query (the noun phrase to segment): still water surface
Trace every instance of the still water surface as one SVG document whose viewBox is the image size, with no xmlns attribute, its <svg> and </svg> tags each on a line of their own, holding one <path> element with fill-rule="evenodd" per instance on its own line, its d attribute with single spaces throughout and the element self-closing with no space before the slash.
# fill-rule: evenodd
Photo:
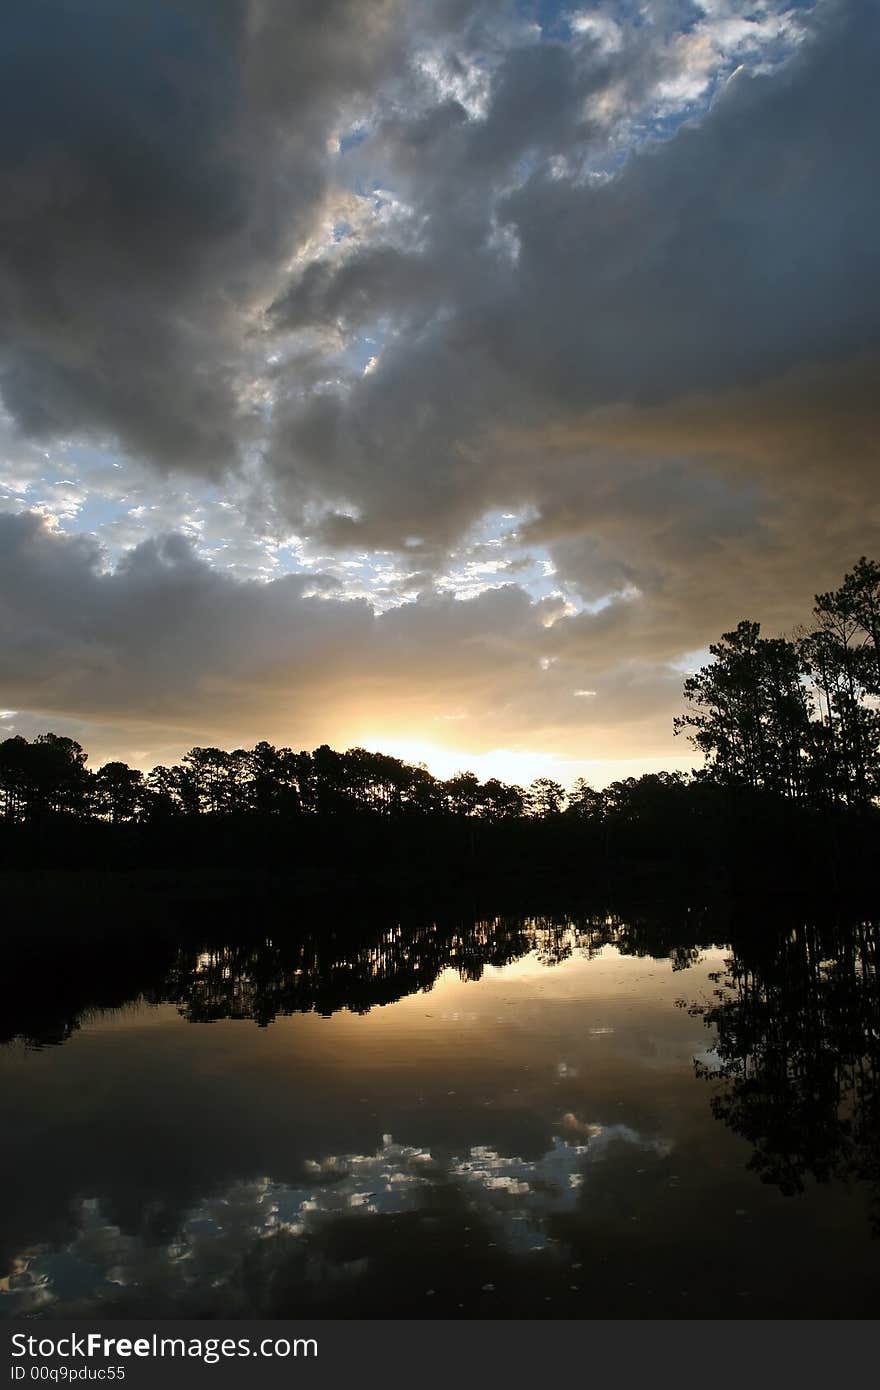
<svg viewBox="0 0 880 1390">
<path fill-rule="evenodd" d="M 515 930 L 484 924 L 475 943 L 445 936 L 420 987 L 425 950 L 394 941 L 396 999 L 382 943 L 325 964 L 266 969 L 266 951 L 182 953 L 160 987 L 118 1009 L 82 1010 L 58 1046 L 16 1038 L 0 1050 L 3 1131 L 0 1224 L 5 1271 L 0 1308 L 5 1315 L 542 1317 L 873 1316 L 880 1310 L 880 1242 L 872 1234 L 872 1185 L 857 1163 L 841 1174 L 822 1148 L 819 1183 L 811 1169 L 808 1109 L 828 1078 L 803 1074 L 803 1052 L 781 1060 L 783 1074 L 798 1066 L 796 1115 L 742 1010 L 755 996 L 766 1011 L 767 985 L 741 973 L 727 946 L 642 957 L 568 925 L 549 929 L 524 923 Z M 830 1152 L 852 1154 L 853 1102 L 836 1071 L 840 1107 Z M 818 1050 L 828 1056 L 840 1045 L 826 1036 Z"/>
</svg>

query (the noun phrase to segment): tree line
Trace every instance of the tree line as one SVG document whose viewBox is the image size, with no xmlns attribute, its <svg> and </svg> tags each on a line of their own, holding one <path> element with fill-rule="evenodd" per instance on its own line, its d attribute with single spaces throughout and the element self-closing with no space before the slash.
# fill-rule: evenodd
<svg viewBox="0 0 880 1390">
<path fill-rule="evenodd" d="M 442 781 L 423 767 L 358 747 L 340 753 L 324 745 L 310 752 L 275 747 L 264 741 L 249 749 L 193 748 L 174 766 L 159 765 L 146 774 L 117 760 L 106 763 L 93 772 L 86 767 L 87 755 L 79 742 L 48 732 L 30 741 L 18 735 L 0 743 L 0 807 L 5 820 L 29 825 L 47 816 L 67 815 L 119 823 L 188 817 L 255 814 L 264 816 L 333 815 L 352 810 L 387 816 L 407 814 L 473 817 L 491 822 L 527 816 L 548 817 L 587 805 L 596 794 L 583 782 L 568 796 L 560 783 L 541 776 L 526 789 L 491 778 L 482 783 L 472 772 L 463 772 Z"/>
<path fill-rule="evenodd" d="M 880 782 L 880 564 L 862 558 L 836 591 L 816 596 L 813 627 L 789 637 L 762 638 L 758 622 L 744 621 L 709 648 L 712 661 L 684 682 L 687 711 L 673 722 L 703 756 L 703 766 L 691 774 L 664 772 L 616 781 L 599 791 L 580 778 L 568 793 L 551 777 L 538 777 L 526 788 L 466 771 L 444 780 L 434 777 L 425 767 L 358 747 L 339 753 L 325 744 L 309 753 L 260 741 L 252 748 L 193 747 L 177 765 L 156 767 L 147 774 L 116 760 L 90 771 L 85 750 L 73 739 L 48 732 L 31 740 L 16 735 L 0 743 L 0 813 L 8 824 L 32 826 L 61 817 L 100 822 L 172 826 L 176 820 L 209 817 L 332 817 L 365 812 L 378 817 L 439 817 L 496 823 L 522 820 L 617 821 L 648 816 L 660 805 L 680 806 L 689 787 L 705 784 L 728 790 L 742 788 L 816 806 L 865 806 L 877 799 Z"/>
<path fill-rule="evenodd" d="M 88 755 L 74 739 L 46 732 L 30 741 L 18 735 L 0 743 L 0 811 L 7 822 L 32 826 L 47 817 L 69 816 L 118 824 L 136 822 L 167 823 L 176 819 L 213 816 L 335 816 L 354 811 L 383 816 L 434 816 L 473 819 L 489 823 L 522 819 L 594 819 L 673 787 L 683 788 L 689 779 L 683 774 L 662 772 L 615 782 L 600 792 L 580 778 L 568 794 L 558 781 L 539 776 L 526 788 L 491 777 L 482 783 L 473 772 L 461 772 L 445 780 L 434 777 L 425 767 L 356 747 L 340 753 L 324 745 L 311 752 L 275 747 L 264 741 L 249 749 L 193 748 L 174 766 L 159 765 L 147 774 L 120 761 L 107 762 L 92 773 L 86 766 Z"/>
</svg>

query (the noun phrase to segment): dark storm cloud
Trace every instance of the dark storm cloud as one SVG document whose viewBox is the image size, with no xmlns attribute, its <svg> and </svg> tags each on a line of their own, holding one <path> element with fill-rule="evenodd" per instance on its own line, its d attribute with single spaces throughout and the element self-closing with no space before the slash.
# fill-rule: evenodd
<svg viewBox="0 0 880 1390">
<path fill-rule="evenodd" d="M 501 212 L 520 236 L 519 301 L 499 310 L 498 340 L 513 371 L 527 372 L 567 404 L 662 399 L 688 392 L 757 383 L 795 364 L 862 352 L 880 339 L 880 188 L 873 172 L 880 119 L 880 94 L 875 78 L 880 51 L 880 15 L 875 6 L 852 3 L 845 23 L 827 24 L 783 72 L 768 76 L 733 75 L 704 120 L 633 157 L 619 177 L 603 185 L 574 188 L 539 175 L 507 200 Z M 534 348 L 541 340 L 557 345 L 551 361 Z"/>
<path fill-rule="evenodd" d="M 704 119 L 633 156 L 613 179 L 590 178 L 590 166 L 625 148 L 628 124 L 662 108 L 664 87 L 700 75 L 708 60 L 693 5 L 651 5 L 638 25 L 626 6 L 593 7 L 567 29 L 560 14 L 542 38 L 513 5 L 346 0 L 195 0 L 191 5 L 47 0 L 11 8 L 0 74 L 0 305 L 3 315 L 0 390 L 22 429 L 36 436 L 116 435 L 128 450 L 167 467 L 219 474 L 267 430 L 267 392 L 281 397 L 272 429 L 267 504 L 304 529 L 312 507 L 343 511 L 324 525 L 327 539 L 347 542 L 358 514 L 364 539 L 393 545 L 430 530 L 446 541 L 490 504 L 541 500 L 553 488 L 490 443 L 497 425 L 529 427 L 606 401 L 655 402 L 683 393 L 758 380 L 795 362 L 848 353 L 874 341 L 877 244 L 871 133 L 876 127 L 877 9 L 861 0 L 820 4 L 814 39 L 779 73 L 732 80 Z M 285 267 L 315 232 L 332 185 L 368 189 L 384 176 L 408 211 L 391 242 L 364 226 L 341 255 L 320 254 L 282 285 Z M 321 364 L 320 337 L 334 346 L 378 326 L 383 341 L 375 372 L 361 379 Z M 334 168 L 329 149 L 343 110 L 364 119 L 363 137 Z M 286 331 L 319 335 L 285 358 Z M 274 335 L 282 358 L 266 367 Z"/>
<path fill-rule="evenodd" d="M 372 86 L 394 55 L 395 0 L 192 0 L 183 6 L 158 0 L 28 0 L 5 7 L 0 72 L 0 383 L 5 404 L 25 432 L 47 438 L 74 435 L 117 436 L 125 448 L 164 466 L 216 472 L 232 462 L 250 430 L 238 388 L 247 360 L 251 309 L 269 294 L 280 264 L 310 231 L 327 184 L 327 139 L 341 106 Z"/>
<path fill-rule="evenodd" d="M 590 95 L 647 90 L 663 71 L 659 56 L 634 44 L 609 55 L 596 46 L 544 46 L 508 55 L 494 75 L 485 117 L 468 121 L 454 102 L 380 128 L 376 137 L 412 206 L 430 213 L 415 250 L 365 247 L 336 262 L 312 265 L 281 302 L 293 321 L 361 327 L 384 311 L 404 328 L 386 342 L 376 371 L 337 390 L 294 399 L 281 419 L 272 460 L 282 493 L 288 484 L 294 509 L 306 494 L 345 497 L 362 519 L 330 521 L 326 534 L 391 544 L 408 531 L 449 537 L 490 504 L 529 502 L 552 513 L 559 480 L 535 438 L 531 454 L 510 449 L 511 433 L 558 424 L 610 403 L 652 408 L 684 397 L 755 387 L 798 366 L 829 365 L 831 387 L 854 397 L 840 366 L 876 347 L 880 338 L 880 187 L 874 173 L 880 123 L 880 11 L 871 3 L 820 4 L 812 36 L 783 68 L 770 74 L 737 73 L 723 86 L 705 117 L 632 155 L 614 178 L 571 177 L 571 158 L 596 149 L 599 115 L 584 119 Z M 524 158 L 535 168 L 512 192 L 502 187 Z M 592 464 L 584 459 L 582 504 L 589 508 Z M 700 456 L 703 447 L 678 438 L 677 449 Z M 873 404 L 860 399 L 863 421 L 874 418 Z"/>
</svg>

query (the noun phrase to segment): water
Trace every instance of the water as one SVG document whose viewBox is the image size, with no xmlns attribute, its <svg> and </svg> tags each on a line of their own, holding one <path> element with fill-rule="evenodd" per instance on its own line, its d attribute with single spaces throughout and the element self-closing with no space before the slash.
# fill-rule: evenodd
<svg viewBox="0 0 880 1390">
<path fill-rule="evenodd" d="M 3 1127 L 0 1226 L 5 1267 L 0 1308 L 5 1315 L 537 1317 L 876 1316 L 880 1243 L 874 1236 L 880 1157 L 877 1141 L 875 936 L 872 929 L 791 929 L 743 948 L 712 944 L 704 926 L 659 942 L 656 931 L 614 921 L 526 921 L 314 931 L 169 953 L 142 947 L 134 966 L 121 943 L 75 965 L 31 955 L 6 1003 L 16 1036 L 0 1051 Z"/>
</svg>

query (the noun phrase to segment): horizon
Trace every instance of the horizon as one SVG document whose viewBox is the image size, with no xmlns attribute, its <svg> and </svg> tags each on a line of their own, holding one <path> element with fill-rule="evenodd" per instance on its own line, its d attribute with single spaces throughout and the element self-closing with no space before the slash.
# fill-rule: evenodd
<svg viewBox="0 0 880 1390">
<path fill-rule="evenodd" d="M 418 744 L 391 741 L 367 740 L 335 749 L 324 740 L 306 750 L 296 743 L 281 746 L 297 751 L 314 752 L 315 747 L 328 746 L 336 753 L 347 753 L 358 749 L 392 757 L 409 766 L 423 767 L 439 782 L 464 773 L 473 773 L 483 782 L 493 778 L 510 785 L 526 788 L 537 778 L 548 777 L 562 784 L 567 794 L 580 778 L 599 791 L 626 777 L 663 772 L 693 772 L 702 762 L 696 751 L 677 760 L 679 765 L 671 768 L 669 759 L 656 759 L 658 766 L 645 766 L 645 760 L 564 760 L 499 748 L 471 757 Z M 157 763 L 145 759 L 104 756 L 81 744 L 88 770 L 95 771 L 105 763 L 120 761 L 146 775 L 158 766 L 179 764 L 194 747 L 218 747 L 225 753 L 234 752 L 233 746 L 197 745 L 182 747 Z M 46 735 L 79 740 L 68 729 L 47 727 L 31 734 L 31 739 Z"/>
</svg>

